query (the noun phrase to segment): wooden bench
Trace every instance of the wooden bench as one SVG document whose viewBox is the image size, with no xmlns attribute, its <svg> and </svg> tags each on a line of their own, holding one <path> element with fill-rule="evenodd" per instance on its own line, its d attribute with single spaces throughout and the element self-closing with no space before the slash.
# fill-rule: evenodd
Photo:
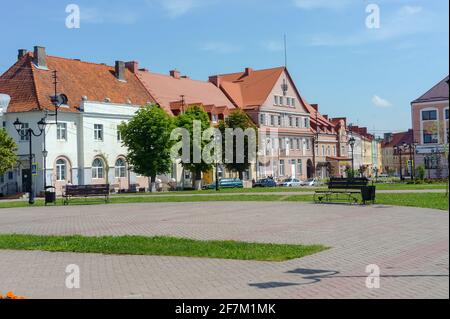
<svg viewBox="0 0 450 319">
<path fill-rule="evenodd" d="M 110 185 L 106 184 L 101 184 L 99 185 L 66 185 L 65 190 L 63 194 L 64 201 L 64 205 L 68 205 L 70 198 L 75 197 L 94 197 L 105 196 L 105 203 L 109 202 Z"/>
<path fill-rule="evenodd" d="M 322 191 L 316 191 L 314 197 L 314 201 L 317 203 L 329 202 L 342 201 L 343 199 L 351 203 L 358 203 L 362 194 L 364 188 L 367 188 L 369 181 L 367 178 L 331 178 L 328 184 L 328 190 Z M 364 199 L 364 203 L 366 202 Z"/>
</svg>

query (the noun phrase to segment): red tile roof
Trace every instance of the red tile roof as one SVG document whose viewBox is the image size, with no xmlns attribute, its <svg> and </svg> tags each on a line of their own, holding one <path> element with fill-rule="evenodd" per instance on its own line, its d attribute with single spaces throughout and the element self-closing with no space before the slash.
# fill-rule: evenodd
<svg viewBox="0 0 450 319">
<path fill-rule="evenodd" d="M 7 112 L 22 112 L 54 108 L 50 100 L 50 96 L 54 95 L 53 71 L 58 70 L 58 92 L 66 94 L 69 100 L 69 109 L 60 109 L 65 112 L 76 112 L 84 95 L 89 101 L 103 102 L 107 97 L 111 103 L 139 105 L 155 102 L 151 96 L 133 73 L 125 69 L 125 81 L 119 81 L 115 76 L 115 67 L 70 59 L 50 56 L 46 56 L 48 70 L 39 69 L 33 62 L 33 55 L 29 53 L 18 61 L 0 77 L 0 93 L 11 95 L 11 101 Z"/>
<path fill-rule="evenodd" d="M 382 147 L 385 148 L 397 146 L 401 145 L 404 143 L 408 144 L 412 144 L 414 140 L 413 134 L 413 130 L 409 129 L 407 132 L 393 133 L 390 140 L 386 140 L 386 137 L 385 139 L 382 143 Z"/>
<path fill-rule="evenodd" d="M 136 73 L 142 83 L 160 106 L 168 112 L 171 112 L 171 105 L 175 105 L 183 100 L 186 105 L 198 104 L 214 106 L 218 108 L 223 107 L 230 109 L 235 109 L 234 105 L 220 89 L 210 82 L 194 80 L 185 77 L 164 75 L 141 70 Z"/>
<path fill-rule="evenodd" d="M 284 67 L 277 67 L 277 68 L 258 70 L 253 70 L 247 67 L 246 71 L 235 73 L 218 75 L 221 87 L 235 104 L 237 106 L 242 109 L 254 109 L 259 107 L 266 101 L 273 89 L 276 83 L 282 74 L 287 69 Z"/>
<path fill-rule="evenodd" d="M 423 95 L 411 103 L 417 103 L 432 102 L 445 100 L 449 100 L 449 84 L 447 83 L 449 80 L 449 76 L 446 77 L 446 78 L 441 81 L 431 89 Z"/>
</svg>

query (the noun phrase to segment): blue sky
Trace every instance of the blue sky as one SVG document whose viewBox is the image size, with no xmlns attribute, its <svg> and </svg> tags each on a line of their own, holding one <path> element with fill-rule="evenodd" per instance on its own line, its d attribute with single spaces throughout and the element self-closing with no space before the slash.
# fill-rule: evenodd
<svg viewBox="0 0 450 319">
<path fill-rule="evenodd" d="M 426 91 L 448 74 L 449 64 L 449 2 L 445 0 L 202 0 L 148 0 L 108 1 L 104 0 L 40 1 L 2 1 L 0 25 L 1 34 L 0 69 L 1 74 L 15 61 L 17 49 L 24 48 L 31 50 L 34 45 L 46 46 L 48 54 L 82 59 L 86 61 L 113 64 L 115 60 L 138 60 L 141 66 L 156 72 L 167 73 L 171 69 L 177 68 L 184 74 L 197 79 L 207 79 L 211 74 L 236 72 L 246 67 L 267 68 L 284 64 L 283 33 L 288 37 L 288 67 L 302 95 L 311 103 L 319 103 L 322 113 L 332 116 L 347 116 L 350 122 L 367 127 L 376 134 L 407 129 L 411 126 L 410 113 L 410 102 Z M 73 3 L 81 8 L 81 29 L 66 29 L 66 6 Z M 373 3 L 380 7 L 380 29 L 368 29 L 365 22 L 368 15 L 366 6 Z"/>
</svg>

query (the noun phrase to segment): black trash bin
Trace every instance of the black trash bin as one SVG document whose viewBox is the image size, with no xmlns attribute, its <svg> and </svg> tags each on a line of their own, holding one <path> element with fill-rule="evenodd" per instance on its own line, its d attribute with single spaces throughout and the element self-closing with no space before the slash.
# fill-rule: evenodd
<svg viewBox="0 0 450 319">
<path fill-rule="evenodd" d="M 361 191 L 362 198 L 364 205 L 368 202 L 370 202 L 375 203 L 376 195 L 376 186 L 366 186 L 362 188 Z"/>
<path fill-rule="evenodd" d="M 50 204 L 56 204 L 56 196 L 55 187 L 51 186 L 47 186 L 45 190 L 45 205 Z"/>
</svg>

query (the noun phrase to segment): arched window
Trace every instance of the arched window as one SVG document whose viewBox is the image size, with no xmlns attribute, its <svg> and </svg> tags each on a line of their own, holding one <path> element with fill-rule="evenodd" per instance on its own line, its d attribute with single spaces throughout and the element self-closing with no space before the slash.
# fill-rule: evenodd
<svg viewBox="0 0 450 319">
<path fill-rule="evenodd" d="M 124 159 L 120 158 L 116 160 L 115 167 L 115 177 L 118 178 L 122 178 L 126 177 L 126 163 Z"/>
<path fill-rule="evenodd" d="M 66 172 L 67 168 L 66 161 L 62 159 L 58 159 L 56 163 L 56 173 L 57 181 L 65 181 L 66 179 Z"/>
<path fill-rule="evenodd" d="M 94 160 L 92 166 L 92 178 L 95 179 L 100 179 L 104 178 L 104 164 L 102 160 L 98 158 Z"/>
</svg>

